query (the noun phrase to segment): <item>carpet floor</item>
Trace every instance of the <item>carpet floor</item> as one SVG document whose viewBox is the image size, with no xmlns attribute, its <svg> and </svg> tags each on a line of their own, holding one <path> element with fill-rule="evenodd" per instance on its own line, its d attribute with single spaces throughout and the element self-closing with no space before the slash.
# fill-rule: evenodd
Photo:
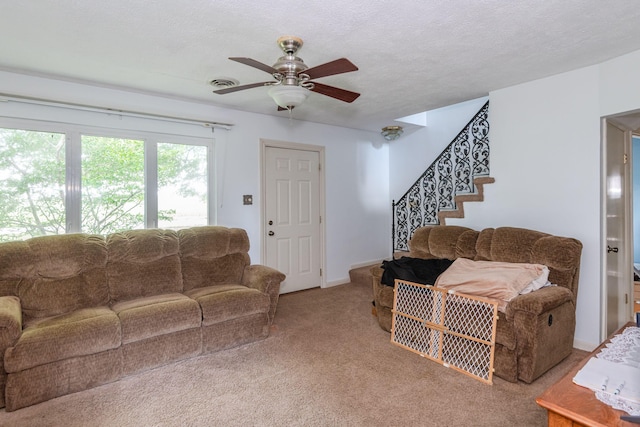
<svg viewBox="0 0 640 427">
<path fill-rule="evenodd" d="M 510 383 L 494 376 L 494 385 L 488 385 L 391 344 L 389 334 L 380 328 L 371 313 L 371 287 L 359 284 L 348 284 L 325 289 L 314 289 L 281 296 L 271 334 L 267 339 L 241 347 L 198 357 L 141 373 L 100 387 L 61 397 L 10 413 L 0 410 L 0 426 L 351 426 L 546 426 L 546 411 L 535 404 L 535 398 L 585 356 L 586 352 L 575 350 L 572 355 L 532 384 Z"/>
</svg>

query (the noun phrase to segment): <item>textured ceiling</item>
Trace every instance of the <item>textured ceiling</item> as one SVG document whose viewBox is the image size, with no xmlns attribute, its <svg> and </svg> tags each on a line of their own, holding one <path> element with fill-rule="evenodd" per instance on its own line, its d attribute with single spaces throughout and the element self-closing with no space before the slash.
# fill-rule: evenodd
<svg viewBox="0 0 640 427">
<path fill-rule="evenodd" d="M 317 81 L 363 94 L 351 105 L 314 93 L 292 113 L 296 119 L 376 131 L 397 118 L 487 95 L 490 91 L 590 65 L 640 49 L 640 4 L 635 0 L 493 0 L 399 0 L 391 1 L 357 0 L 288 1 L 206 0 L 107 0 L 0 0 L 0 68 L 188 99 L 233 109 L 283 116 L 262 87 L 225 95 L 214 95 L 208 81 L 222 77 L 236 78 L 243 85 L 271 79 L 267 73 L 226 59 L 231 56 L 249 57 L 271 66 L 281 54 L 275 40 L 282 35 L 296 35 L 305 41 L 298 55 L 311 67 L 345 56 L 358 66 L 360 71 L 322 78 Z"/>
</svg>

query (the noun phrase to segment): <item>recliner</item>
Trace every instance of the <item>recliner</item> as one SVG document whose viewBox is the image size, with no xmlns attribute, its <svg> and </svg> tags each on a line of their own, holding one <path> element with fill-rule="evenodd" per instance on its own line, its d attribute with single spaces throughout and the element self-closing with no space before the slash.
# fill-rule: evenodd
<svg viewBox="0 0 640 427">
<path fill-rule="evenodd" d="M 555 236 L 537 231 L 511 227 L 488 228 L 478 232 L 465 226 L 424 226 L 416 230 L 409 243 L 410 257 L 429 259 L 437 258 L 453 260 L 460 257 L 476 260 L 544 264 L 550 269 L 549 281 L 557 286 L 546 287 L 531 293 L 517 296 L 508 303 L 504 313 L 500 313 L 497 325 L 494 365 L 495 375 L 511 382 L 523 381 L 529 384 L 567 357 L 572 352 L 575 327 L 575 313 L 582 246 L 581 242 L 572 238 Z M 386 331 L 392 330 L 393 287 L 380 284 L 384 269 L 375 266 L 371 271 L 373 275 L 373 291 L 379 325 Z"/>
</svg>

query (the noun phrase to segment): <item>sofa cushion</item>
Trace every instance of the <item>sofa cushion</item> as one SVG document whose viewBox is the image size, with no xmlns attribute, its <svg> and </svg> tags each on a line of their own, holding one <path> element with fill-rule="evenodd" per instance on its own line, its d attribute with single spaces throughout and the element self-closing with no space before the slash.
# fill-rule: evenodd
<svg viewBox="0 0 640 427">
<path fill-rule="evenodd" d="M 268 313 L 270 306 L 270 299 L 267 295 L 257 290 L 241 285 L 227 284 L 229 285 L 219 285 L 185 291 L 185 294 L 199 303 L 201 307 L 203 316 L 202 325 L 207 326 L 216 323 L 256 313 Z"/>
<path fill-rule="evenodd" d="M 241 283 L 244 270 L 250 263 L 248 252 L 249 248 L 249 241 L 246 232 L 242 229 L 213 226 L 208 226 L 179 230 L 178 233 L 180 244 L 180 254 L 182 262 L 182 272 L 185 290 L 209 286 L 217 284 Z"/>
<path fill-rule="evenodd" d="M 192 257 L 183 257 L 182 261 L 183 281 L 185 291 L 197 288 L 223 284 L 236 283 L 240 283 L 241 281 L 245 266 L 248 265 L 248 254 L 231 254 L 220 258 L 210 259 L 200 259 Z"/>
<path fill-rule="evenodd" d="M 20 298 L 23 312 L 26 319 L 49 317 L 71 312 L 78 309 L 106 305 L 108 301 L 108 291 L 106 282 L 105 269 L 107 257 L 105 241 L 101 236 L 85 234 L 69 234 L 65 235 L 37 237 L 21 242 L 11 242 L 0 246 L 0 288 L 4 288 L 3 294 L 13 294 Z"/>
<path fill-rule="evenodd" d="M 481 231 L 477 241 L 476 249 L 477 251 L 476 260 L 485 260 L 522 263 L 532 263 L 546 265 L 549 269 L 549 282 L 570 289 L 577 299 L 577 286 L 582 246 L 581 242 L 576 239 L 551 235 L 533 230 L 511 227 L 501 227 L 494 229 L 485 229 Z"/>
<path fill-rule="evenodd" d="M 543 264 L 548 266 L 550 271 L 549 276 L 549 281 L 560 286 L 566 287 L 572 291 L 574 295 L 574 299 L 577 298 L 577 289 L 580 261 L 582 249 L 582 243 L 576 239 L 564 237 L 552 236 L 545 236 L 536 241 L 532 249 L 532 258 L 533 262 Z"/>
<path fill-rule="evenodd" d="M 467 230 L 459 236 L 457 241 L 456 248 L 456 258 L 464 258 L 473 259 L 477 256 L 476 249 L 477 240 L 480 233 L 475 230 Z"/>
<path fill-rule="evenodd" d="M 146 229 L 144 230 L 134 230 L 111 234 L 107 238 L 107 245 L 109 253 L 107 265 L 107 274 L 109 290 L 112 301 L 119 301 L 154 295 L 181 292 L 183 288 L 180 260 L 178 253 L 178 240 L 176 232 L 171 230 Z"/>
<path fill-rule="evenodd" d="M 11 242 L 3 242 L 0 246 L 0 295 L 5 296 L 10 295 L 17 296 L 18 292 L 18 285 L 23 281 L 25 277 L 33 277 L 34 263 L 33 254 L 29 247 L 27 241 L 13 241 Z"/>
<path fill-rule="evenodd" d="M 104 305 L 108 304 L 108 293 L 104 268 L 97 268 L 66 278 L 38 278 L 31 280 L 26 280 L 19 285 L 18 295 L 21 301 L 23 312 L 27 319 L 48 317 L 71 312 L 83 308 Z"/>
<path fill-rule="evenodd" d="M 121 322 L 122 336 L 122 343 L 124 344 L 200 326 L 202 317 L 199 305 L 196 301 L 181 294 L 173 293 L 136 299 L 117 303 L 112 306 L 112 310 L 116 312 Z"/>
<path fill-rule="evenodd" d="M 440 226 L 419 228 L 413 235 L 408 243 L 412 253 L 416 251 L 417 255 L 411 255 L 421 259 L 426 253 L 431 258 L 438 258 L 455 259 L 473 250 L 473 247 L 469 248 L 468 245 L 475 246 L 475 234 L 472 229 L 455 225 L 449 225 L 445 227 Z M 427 235 L 422 235 L 424 229 L 430 229 Z M 462 242 L 464 247 L 459 247 L 458 240 Z"/>
<path fill-rule="evenodd" d="M 25 327 L 22 335 L 14 346 L 7 349 L 5 353 L 5 368 L 8 373 L 16 372 L 33 367 L 73 357 L 92 354 L 119 347 L 121 343 L 121 336 L 120 323 L 116 314 L 107 307 L 85 308 L 71 313 L 34 321 Z"/>
<path fill-rule="evenodd" d="M 486 228 L 480 231 L 476 242 L 476 253 L 475 260 L 483 260 L 488 261 L 492 260 L 491 253 L 491 244 L 493 236 L 494 230 L 493 228 Z"/>
<path fill-rule="evenodd" d="M 510 227 L 499 227 L 494 230 L 491 243 L 491 261 L 497 261 L 519 263 L 529 263 L 534 262 L 532 259 L 532 250 L 534 243 L 541 238 L 549 235 L 544 233 L 532 230 Z"/>
</svg>

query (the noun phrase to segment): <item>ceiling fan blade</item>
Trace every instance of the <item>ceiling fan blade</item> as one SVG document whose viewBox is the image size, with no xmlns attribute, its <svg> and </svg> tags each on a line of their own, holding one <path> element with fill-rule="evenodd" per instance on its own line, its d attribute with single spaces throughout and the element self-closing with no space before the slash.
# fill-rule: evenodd
<svg viewBox="0 0 640 427">
<path fill-rule="evenodd" d="M 348 103 L 352 102 L 360 96 L 360 94 L 343 89 L 315 82 L 313 82 L 314 86 L 311 91 L 325 95 Z"/>
<path fill-rule="evenodd" d="M 310 79 L 316 79 L 322 77 L 350 72 L 359 70 L 358 68 L 346 58 L 341 58 L 336 60 L 307 69 L 302 72 L 304 74 L 309 75 Z"/>
<path fill-rule="evenodd" d="M 220 94 L 226 94 L 234 92 L 252 88 L 264 86 L 265 86 L 270 84 L 274 82 L 258 82 L 260 83 L 255 83 L 244 85 L 231 87 L 217 90 L 213 91 L 213 93 Z"/>
<path fill-rule="evenodd" d="M 242 57 L 230 57 L 229 59 L 264 71 L 270 74 L 278 73 L 278 70 L 270 66 L 250 58 Z"/>
</svg>

